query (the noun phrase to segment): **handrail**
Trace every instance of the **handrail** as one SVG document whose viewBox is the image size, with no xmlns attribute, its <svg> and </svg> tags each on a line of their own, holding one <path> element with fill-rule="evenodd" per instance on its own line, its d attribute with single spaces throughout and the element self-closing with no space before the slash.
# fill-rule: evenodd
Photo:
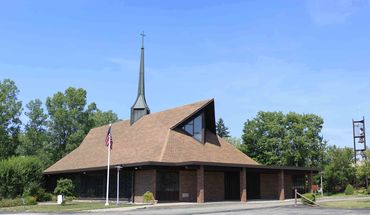
<svg viewBox="0 0 370 215">
<path fill-rule="evenodd" d="M 297 206 L 297 195 L 298 195 L 302 198 L 303 198 L 312 203 L 315 205 L 319 206 L 319 207 L 321 206 L 317 203 L 309 199 L 301 194 L 297 192 L 297 189 L 295 189 L 295 206 Z"/>
</svg>

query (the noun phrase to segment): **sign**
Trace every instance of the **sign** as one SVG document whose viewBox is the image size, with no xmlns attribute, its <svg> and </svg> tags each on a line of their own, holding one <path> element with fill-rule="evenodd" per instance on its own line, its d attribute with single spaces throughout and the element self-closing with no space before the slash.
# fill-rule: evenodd
<svg viewBox="0 0 370 215">
<path fill-rule="evenodd" d="M 314 191 L 318 191 L 319 190 L 319 186 L 317 185 L 312 185 L 311 190 Z"/>
</svg>

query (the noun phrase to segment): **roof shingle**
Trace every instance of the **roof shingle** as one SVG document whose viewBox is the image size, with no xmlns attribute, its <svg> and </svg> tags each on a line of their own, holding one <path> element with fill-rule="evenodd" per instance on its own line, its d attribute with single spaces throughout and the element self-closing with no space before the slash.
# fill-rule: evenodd
<svg viewBox="0 0 370 215">
<path fill-rule="evenodd" d="M 112 124 L 112 135 L 114 143 L 111 153 L 111 165 L 120 165 L 150 162 L 179 163 L 184 162 L 194 161 L 222 163 L 255 164 L 259 164 L 238 150 L 233 146 L 209 131 L 206 132 L 206 141 L 204 144 L 197 141 L 193 138 L 177 130 L 171 130 L 171 128 L 194 113 L 203 108 L 213 101 L 213 100 L 206 100 L 191 104 L 147 115 L 143 117 L 131 126 L 129 120 L 120 121 Z M 78 148 L 77 148 L 44 171 L 45 174 L 70 171 L 75 171 L 106 167 L 107 157 L 107 149 L 104 143 L 108 125 L 96 128 L 92 128 Z"/>
</svg>

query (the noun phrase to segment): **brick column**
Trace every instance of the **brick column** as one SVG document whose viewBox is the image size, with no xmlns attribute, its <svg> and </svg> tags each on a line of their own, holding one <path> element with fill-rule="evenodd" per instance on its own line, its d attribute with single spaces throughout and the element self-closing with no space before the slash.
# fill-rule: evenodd
<svg viewBox="0 0 370 215">
<path fill-rule="evenodd" d="M 197 168 L 197 203 L 204 203 L 204 166 L 200 166 L 198 170 Z"/>
<path fill-rule="evenodd" d="M 247 200 L 247 185 L 246 172 L 246 168 L 242 168 L 242 170 L 240 172 L 240 201 L 242 202 L 246 202 Z"/>
<path fill-rule="evenodd" d="M 278 186 L 279 200 L 285 200 L 285 192 L 284 188 L 285 184 L 284 179 L 284 170 L 283 171 L 282 169 L 278 175 Z"/>
</svg>

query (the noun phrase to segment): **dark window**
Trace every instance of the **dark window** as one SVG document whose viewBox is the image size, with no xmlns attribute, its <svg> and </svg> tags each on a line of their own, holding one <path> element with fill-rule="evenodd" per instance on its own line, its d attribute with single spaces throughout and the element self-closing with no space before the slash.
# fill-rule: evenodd
<svg viewBox="0 0 370 215">
<path fill-rule="evenodd" d="M 157 181 L 156 192 L 156 196 L 159 201 L 178 201 L 179 199 L 179 173 L 176 171 L 157 171 Z"/>
<path fill-rule="evenodd" d="M 203 113 L 201 113 L 195 117 L 182 126 L 182 129 L 187 133 L 193 137 L 197 140 L 201 142 L 205 141 L 204 140 L 204 126 Z"/>
<path fill-rule="evenodd" d="M 305 188 L 305 176 L 303 175 L 293 175 L 292 177 L 293 185 L 293 189 L 297 189 L 297 191 L 301 193 L 305 193 L 306 189 Z"/>
</svg>

